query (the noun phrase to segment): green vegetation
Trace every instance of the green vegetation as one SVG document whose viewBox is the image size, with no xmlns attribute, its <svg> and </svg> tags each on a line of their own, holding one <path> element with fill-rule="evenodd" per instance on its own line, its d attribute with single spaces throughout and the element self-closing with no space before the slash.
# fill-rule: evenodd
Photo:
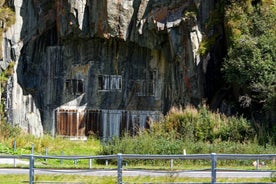
<svg viewBox="0 0 276 184">
<path fill-rule="evenodd" d="M 5 91 L 3 91 L 6 87 L 9 76 L 11 76 L 14 70 L 14 64 L 15 64 L 14 62 L 10 62 L 9 65 L 6 70 L 1 73 L 0 74 L 0 98 L 1 96 L 0 103 L 0 126 L 3 126 L 1 122 L 2 122 L 4 115 L 4 101 L 3 103 L 5 96 L 2 97 L 2 93 Z"/>
<path fill-rule="evenodd" d="M 275 153 L 276 149 L 274 146 L 267 144 L 266 147 L 260 146 L 257 142 L 258 138 L 250 122 L 241 117 L 227 117 L 218 113 L 213 113 L 204 106 L 197 109 L 192 107 L 188 107 L 184 109 L 172 109 L 164 119 L 160 122 L 151 124 L 150 130 L 140 131 L 137 136 L 126 135 L 120 139 L 116 138 L 104 145 L 101 154 L 131 153 L 144 154 L 182 154 L 185 148 L 189 154 L 213 153 L 211 152 L 221 153 Z"/>
<path fill-rule="evenodd" d="M 13 10 L 5 5 L 5 0 L 0 0 L 0 45 L 2 45 L 2 43 L 3 37 L 2 37 L 4 32 L 7 31 L 7 28 L 14 24 L 15 20 L 15 14 Z M 4 93 L 3 92 L 2 90 L 6 88 L 6 84 L 8 80 L 8 77 L 12 74 L 14 65 L 14 62 L 11 62 L 6 70 L 1 73 L 0 74 L 0 94 Z M 0 95 L 1 99 L 0 100 L 0 126 L 4 126 L 2 124 L 2 120 L 4 116 L 4 106 L 3 102 L 2 95 Z M 0 48 L 0 59 L 2 59 L 2 46 Z"/>
<path fill-rule="evenodd" d="M 128 135 L 127 134 L 121 138 L 115 138 L 108 143 L 104 144 L 100 154 L 115 154 L 119 153 L 130 154 L 183 154 L 185 148 L 187 154 L 201 154 L 218 153 L 241 154 L 274 154 L 276 151 L 276 147 L 270 144 L 264 146 L 258 145 L 258 138 L 250 122 L 241 117 L 227 117 L 221 114 L 211 112 L 204 105 L 198 109 L 191 107 L 187 107 L 184 109 L 172 109 L 164 119 L 160 122 L 152 123 L 150 130 L 141 130 L 136 136 Z M 218 161 L 218 167 L 237 168 L 243 168 L 248 167 L 247 169 L 254 169 L 252 166 L 252 161 L 248 160 L 244 161 Z M 169 161 L 153 161 L 129 160 L 128 163 L 135 166 L 146 165 L 154 166 L 157 168 L 162 168 L 170 166 Z M 194 165 L 203 168 L 210 168 L 210 161 L 185 161 L 185 169 L 194 169 Z M 174 160 L 174 167 L 178 168 L 183 166 L 183 161 L 179 160 Z M 272 169 L 276 166 L 274 161 L 267 161 L 267 169 Z"/>
<path fill-rule="evenodd" d="M 60 137 L 54 138 L 48 135 L 39 138 L 21 133 L 18 128 L 4 127 L 0 129 L 1 153 L 12 154 L 27 154 L 31 153 L 31 148 L 34 144 L 34 150 L 36 154 L 44 154 L 47 147 L 50 155 L 60 155 L 62 151 L 64 155 L 83 155 L 112 154 L 123 153 L 128 154 L 132 153 L 141 154 L 182 154 L 185 148 L 188 154 L 203 154 L 215 152 L 220 153 L 276 153 L 276 147 L 270 144 L 264 146 L 258 145 L 258 138 L 249 121 L 241 117 L 227 117 L 221 114 L 210 112 L 205 105 L 197 109 L 193 107 L 187 107 L 184 109 L 173 108 L 160 122 L 151 122 L 151 129 L 141 130 L 135 136 L 126 134 L 124 137 L 111 139 L 111 141 L 103 144 L 98 140 L 92 137 L 85 141 L 70 141 Z M 16 140 L 17 149 L 14 152 L 13 147 L 14 140 Z"/>
<path fill-rule="evenodd" d="M 223 31 L 222 27 L 224 19 L 224 12 L 225 2 L 226 1 L 222 0 L 217 3 L 216 2 L 216 7 L 210 13 L 208 21 L 206 22 L 204 27 L 206 34 L 203 34 L 203 39 L 201 43 L 200 44 L 198 52 L 201 56 L 205 56 L 213 49 L 216 44 L 218 39 L 223 36 Z M 214 34 L 209 34 L 212 32 L 214 32 Z M 216 32 L 213 31 L 216 30 Z"/>
<path fill-rule="evenodd" d="M 100 141 L 92 138 L 90 138 L 86 141 L 72 141 L 59 137 L 54 138 L 48 135 L 44 135 L 44 136 L 39 138 L 29 135 L 22 133 L 18 133 L 19 129 L 17 128 L 13 130 L 11 135 L 7 135 L 6 131 L 6 129 L 1 129 L 1 135 L 0 139 L 2 143 L 0 145 L 0 153 L 9 154 L 19 155 L 24 154 L 30 154 L 32 149 L 32 145 L 34 145 L 34 154 L 40 154 L 44 155 L 47 147 L 49 155 L 61 155 L 61 151 L 65 155 L 94 155 L 98 154 L 100 147 Z M 16 141 L 16 150 L 13 149 L 15 139 Z"/>
<path fill-rule="evenodd" d="M 89 137 L 87 141 L 72 141 L 59 137 L 54 138 L 47 135 L 41 138 L 37 138 L 33 136 L 17 132 L 19 129 L 0 129 L 1 136 L 0 153 L 17 155 L 24 154 L 30 154 L 32 149 L 32 145 L 34 145 L 34 153 L 37 155 L 45 155 L 46 148 L 48 148 L 48 155 L 94 155 L 123 153 L 128 154 L 132 153 L 139 154 L 183 154 L 184 148 L 187 154 L 208 154 L 213 152 L 220 153 L 226 153 L 275 154 L 276 150 L 275 146 L 268 144 L 265 147 L 258 144 L 256 140 L 255 133 L 249 121 L 243 118 L 233 117 L 227 117 L 220 114 L 211 112 L 204 106 L 197 109 L 193 107 L 188 107 L 184 109 L 172 109 L 164 119 L 160 122 L 151 122 L 151 129 L 145 130 L 140 130 L 136 136 L 126 135 L 121 138 L 115 138 L 107 143 L 102 143 L 97 138 Z M 50 159 L 46 160 L 40 159 L 36 159 L 35 168 L 89 168 L 88 160 L 77 160 L 76 164 L 71 160 Z M 100 183 L 111 183 L 116 182 L 116 177 L 88 177 L 56 175 L 52 176 L 39 175 L 35 175 L 35 181 L 63 181 L 70 178 L 70 181 L 81 181 L 87 183 L 96 181 Z M 166 169 L 170 170 L 170 160 L 165 161 L 159 160 L 123 160 L 124 169 L 142 168 L 151 169 Z M 166 177 L 124 177 L 124 181 L 131 182 L 158 182 L 162 181 L 171 182 L 182 182 L 187 181 L 210 182 L 208 178 L 196 179 L 180 178 L 176 176 L 170 176 Z M 174 160 L 173 170 L 186 169 L 206 169 L 210 168 L 210 161 L 204 160 L 192 161 L 194 160 Z M 254 170 L 255 168 L 252 164 L 252 160 L 239 160 L 235 161 L 229 160 L 221 160 L 217 162 L 218 168 L 239 169 L 243 169 Z M 105 161 L 103 162 L 93 160 L 93 168 L 116 169 L 116 160 L 109 161 L 109 165 L 105 165 Z M 236 182 L 240 181 L 257 182 L 269 182 L 271 178 L 253 179 L 234 179 L 217 178 L 221 182 Z M 19 176 L 12 179 L 8 177 L 4 180 L 9 183 L 28 180 L 27 176 Z M 275 161 L 267 160 L 265 169 L 276 169 Z M 14 140 L 16 140 L 16 151 L 13 146 Z M 23 165 L 20 167 L 27 167 Z"/>
<path fill-rule="evenodd" d="M 35 181 L 38 182 L 53 182 L 51 181 L 60 182 L 78 182 L 89 184 L 97 183 L 104 184 L 116 184 L 117 182 L 117 178 L 115 177 L 107 177 L 109 176 L 101 177 L 97 177 L 77 175 L 58 175 L 52 174 L 54 175 L 36 175 L 35 177 Z M 158 183 L 163 182 L 161 183 L 182 182 L 203 182 L 210 183 L 210 179 L 208 178 L 181 178 L 173 176 L 163 177 L 136 176 L 138 177 L 123 177 L 123 181 L 127 183 Z M 27 182 L 29 178 L 28 177 L 27 175 L 12 175 L 12 177 L 9 175 L 0 175 L 0 177 L 1 183 L 18 184 L 18 183 Z M 216 181 L 219 182 L 254 182 L 252 183 L 261 182 L 270 182 L 269 178 L 258 179 L 246 178 L 241 178 L 237 179 L 233 178 L 220 178 Z"/>
<path fill-rule="evenodd" d="M 57 175 L 53 174 L 49 175 L 40 175 L 36 174 L 34 179 L 35 179 L 36 182 L 46 183 L 59 182 L 79 182 L 88 184 L 99 183 L 104 184 L 108 184 L 117 183 L 117 178 L 115 177 L 96 177 L 77 175 Z M 28 183 L 29 179 L 29 176 L 27 175 L 11 175 L 13 176 L 7 175 L 0 175 L 1 184 L 2 183 L 16 184 L 21 183 Z"/>
<path fill-rule="evenodd" d="M 14 11 L 10 8 L 4 5 L 5 1 L 4 0 L 0 0 L 0 46 L 2 43 L 2 36 L 3 34 L 7 29 L 9 27 L 13 24 L 14 24 L 15 20 L 15 15 Z M 0 58 L 2 58 L 2 47 L 0 47 Z"/>
<path fill-rule="evenodd" d="M 276 136 L 275 132 L 276 128 L 275 122 L 276 102 L 276 53 L 276 0 L 251 0 L 229 1 L 221 0 L 217 1 L 215 9 L 211 12 L 210 16 L 204 27 L 207 35 L 205 35 L 199 49 L 199 53 L 204 56 L 214 48 L 218 42 L 218 40 L 223 38 L 227 53 L 222 64 L 221 70 L 227 85 L 231 86 L 232 101 L 227 100 L 234 105 L 238 112 L 248 119 L 254 122 L 254 127 L 259 138 L 259 143 L 264 145 L 269 141 L 276 145 Z"/>
<path fill-rule="evenodd" d="M 90 137 L 87 141 L 72 141 L 59 137 L 54 138 L 48 135 L 44 135 L 43 137 L 39 138 L 29 135 L 23 133 L 17 128 L 9 132 L 13 133 L 17 132 L 17 134 L 11 134 L 14 136 L 8 136 L 6 130 L 1 127 L 0 132 L 1 132 L 0 141 L 1 139 L 0 148 L 0 154 L 21 155 L 28 155 L 32 153 L 32 147 L 34 147 L 34 155 L 46 155 L 46 149 L 48 155 L 55 156 L 65 155 L 70 156 L 79 155 L 98 155 L 99 151 L 101 148 L 101 144 L 99 140 Z M 35 163 L 36 167 L 51 168 L 88 168 L 88 160 L 78 160 L 76 165 L 72 160 L 49 159 L 47 161 L 43 159 L 37 159 Z M 27 167 L 24 165 L 20 165 L 19 163 L 18 167 Z M 14 143 L 16 140 L 16 149 L 14 149 Z M 3 131 L 6 134 L 2 134 Z M 12 127 L 8 125 L 7 126 Z"/>
<path fill-rule="evenodd" d="M 276 147 L 270 143 L 264 146 L 258 145 L 258 137 L 250 122 L 241 117 L 227 117 L 221 114 L 212 112 L 205 106 L 197 108 L 188 106 L 184 109 L 173 108 L 160 122 L 152 122 L 149 129 L 139 131 L 135 136 L 127 134 L 120 138 L 113 138 L 110 142 L 102 144 L 100 141 L 90 136 L 87 141 L 70 141 L 60 137 L 54 138 L 48 135 L 39 138 L 21 133 L 18 128 L 14 128 L 8 125 L 0 129 L 0 138 L 2 147 L 10 148 L 9 152 L 1 149 L 1 153 L 24 154 L 29 154 L 33 144 L 35 147 L 35 153 L 40 154 L 44 154 L 47 147 L 50 155 L 60 155 L 62 151 L 66 155 L 86 155 L 127 153 L 146 154 L 182 154 L 185 148 L 188 154 L 198 154 L 215 152 L 220 153 L 276 153 Z M 16 139 L 17 149 L 13 153 L 13 143 Z"/>
<path fill-rule="evenodd" d="M 243 112 L 247 117 L 252 119 L 259 130 L 258 134 L 264 136 L 260 139 L 260 143 L 264 144 L 268 141 L 268 137 L 272 137 L 272 141 L 275 145 L 276 141 L 275 130 L 276 126 L 273 122 L 274 118 L 272 114 L 276 112 L 276 56 L 276 29 L 275 25 L 276 19 L 276 2 L 272 0 L 258 1 L 247 0 L 245 1 L 236 1 L 231 3 L 225 7 L 225 30 L 227 30 L 228 49 L 228 53 L 222 68 L 226 81 L 232 86 L 233 90 L 237 92 L 235 97 L 239 106 L 241 107 L 240 112 Z M 257 114 L 258 118 L 253 115 Z"/>
<path fill-rule="evenodd" d="M 210 37 L 204 37 L 201 43 L 200 44 L 199 51 L 198 49 L 199 54 L 203 56 L 206 55 L 207 55 L 207 53 L 211 51 L 211 49 L 216 43 L 216 41 L 219 35 L 217 34 L 218 35 L 214 35 Z"/>
<path fill-rule="evenodd" d="M 276 182 L 276 172 L 273 172 L 271 175 L 271 180 L 272 182 Z"/>
</svg>

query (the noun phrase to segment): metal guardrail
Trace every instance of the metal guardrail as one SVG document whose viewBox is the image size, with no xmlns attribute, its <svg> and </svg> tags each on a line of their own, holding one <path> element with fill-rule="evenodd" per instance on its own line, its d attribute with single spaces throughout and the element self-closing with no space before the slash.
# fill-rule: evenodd
<svg viewBox="0 0 276 184">
<path fill-rule="evenodd" d="M 23 157 L 22 156 L 14 155 L 0 155 L 0 159 L 14 159 L 13 166 L 16 167 L 17 166 L 16 163 L 17 165 L 16 159 L 22 159 Z"/>
<path fill-rule="evenodd" d="M 276 160 L 276 154 L 218 154 L 214 153 L 208 154 L 198 154 L 176 155 L 154 155 L 124 154 L 119 153 L 116 155 L 108 155 L 86 156 L 55 156 L 33 155 L 35 154 L 17 156 L 9 155 L 0 155 L 0 158 L 24 159 L 29 159 L 29 184 L 34 184 L 34 167 L 35 159 L 53 159 L 68 160 L 72 160 L 89 159 L 91 164 L 92 159 L 100 160 L 104 160 L 117 159 L 117 184 L 123 184 L 123 173 L 122 175 L 123 167 L 123 163 L 122 165 L 124 159 L 129 159 L 152 160 L 175 160 L 173 159 L 182 160 L 211 160 L 211 184 L 215 184 L 217 179 L 216 175 L 217 171 L 222 170 L 217 168 L 217 160 L 257 160 L 258 163 L 260 159 L 261 160 Z M 276 172 L 271 170 L 270 170 L 272 172 Z M 91 165 L 88 167 L 91 168 Z M 258 165 L 257 168 L 258 170 Z"/>
</svg>

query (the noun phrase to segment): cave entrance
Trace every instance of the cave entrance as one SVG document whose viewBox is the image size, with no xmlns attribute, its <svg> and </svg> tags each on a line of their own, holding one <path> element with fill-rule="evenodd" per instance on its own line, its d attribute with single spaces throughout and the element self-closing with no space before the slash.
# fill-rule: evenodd
<svg viewBox="0 0 276 184">
<path fill-rule="evenodd" d="M 160 120 L 162 114 L 158 111 L 137 111 L 115 110 L 109 110 L 103 109 L 99 110 L 95 109 L 72 109 L 60 108 L 56 110 L 56 122 L 57 134 L 63 136 L 73 138 L 71 137 L 76 137 L 80 138 L 89 136 L 90 135 L 94 135 L 99 137 L 104 140 L 107 140 L 113 137 L 119 137 L 126 133 L 134 135 L 142 129 L 149 128 L 151 122 Z"/>
</svg>

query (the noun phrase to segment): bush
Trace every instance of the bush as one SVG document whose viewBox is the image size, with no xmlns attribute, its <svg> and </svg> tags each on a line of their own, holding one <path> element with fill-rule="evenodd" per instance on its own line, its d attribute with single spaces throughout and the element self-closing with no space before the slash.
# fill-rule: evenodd
<svg viewBox="0 0 276 184">
<path fill-rule="evenodd" d="M 183 110 L 181 109 L 173 108 L 164 119 L 160 122 L 151 123 L 151 127 L 149 130 L 141 131 L 135 136 L 126 135 L 120 138 L 115 138 L 104 144 L 100 154 L 115 154 L 119 153 L 128 154 L 183 154 L 183 149 L 186 149 L 188 153 L 198 154 L 215 152 L 220 153 L 261 153 L 263 150 L 263 153 L 273 152 L 270 146 L 266 150 L 262 147 L 256 144 L 253 144 L 255 137 L 255 131 L 247 120 L 241 117 L 228 117 L 209 111 L 206 106 L 204 106 L 197 109 L 192 107 L 188 107 Z"/>
<path fill-rule="evenodd" d="M 1 140 L 5 140 L 11 138 L 11 137 L 15 137 L 20 134 L 21 130 L 19 127 L 15 126 L 13 126 L 5 122 L 0 122 L 0 138 Z"/>
<path fill-rule="evenodd" d="M 255 132 L 249 122 L 245 119 L 241 117 L 227 117 L 221 114 L 217 113 L 213 113 L 208 110 L 206 106 L 203 106 L 198 109 L 192 107 L 188 107 L 184 110 L 178 109 L 173 108 L 165 118 L 161 124 L 164 124 L 165 132 L 175 132 L 175 138 L 193 141 L 197 141 L 212 142 L 217 139 L 225 141 L 243 142 L 247 140 L 253 140 Z"/>
</svg>

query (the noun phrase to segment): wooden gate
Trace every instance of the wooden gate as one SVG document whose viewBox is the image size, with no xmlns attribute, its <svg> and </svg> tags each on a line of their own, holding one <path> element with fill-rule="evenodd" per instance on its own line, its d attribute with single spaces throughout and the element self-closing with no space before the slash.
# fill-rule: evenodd
<svg viewBox="0 0 276 184">
<path fill-rule="evenodd" d="M 85 112 L 84 110 L 70 109 L 58 109 L 56 112 L 56 118 L 57 132 L 59 135 L 70 136 L 77 136 L 75 137 L 81 136 L 85 136 Z"/>
<path fill-rule="evenodd" d="M 105 110 L 83 109 L 79 108 L 71 109 L 73 108 L 63 109 L 61 108 L 56 110 L 56 127 L 58 135 L 73 137 L 83 137 L 91 135 L 95 135 L 100 137 L 104 139 L 108 139 L 114 136 L 122 136 L 125 132 L 132 135 L 136 134 L 141 128 L 149 128 L 148 122 L 159 119 L 160 115 L 159 111 L 137 111 L 115 110 Z"/>
</svg>

